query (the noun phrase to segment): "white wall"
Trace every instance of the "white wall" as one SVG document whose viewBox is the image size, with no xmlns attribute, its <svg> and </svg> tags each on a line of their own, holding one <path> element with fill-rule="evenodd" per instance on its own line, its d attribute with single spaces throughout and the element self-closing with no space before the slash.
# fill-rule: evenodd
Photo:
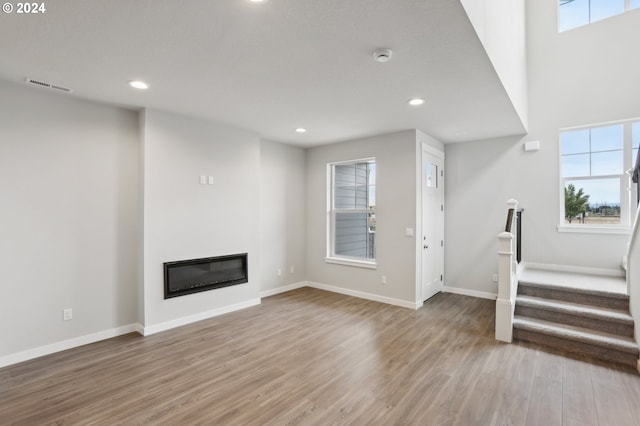
<svg viewBox="0 0 640 426">
<path fill-rule="evenodd" d="M 263 140 L 261 144 L 260 157 L 260 248 L 261 291 L 267 293 L 281 287 L 302 282 L 306 279 L 306 158 L 304 149 L 283 144 Z M 290 272 L 290 267 L 294 267 L 294 273 Z M 276 274 L 279 269 L 282 275 Z"/>
<path fill-rule="evenodd" d="M 339 287 L 345 289 L 412 303 L 416 303 L 416 247 L 415 238 L 405 236 L 405 228 L 416 228 L 416 202 L 417 198 L 416 163 L 418 136 L 416 130 L 411 130 L 307 149 L 307 279 L 312 282 Z M 377 186 L 376 191 L 377 210 L 376 245 L 378 266 L 376 270 L 326 263 L 327 163 L 364 158 L 376 157 Z M 442 150 L 442 144 L 430 138 L 428 142 Z M 381 286 L 379 278 L 383 275 L 387 277 L 387 284 Z"/>
<path fill-rule="evenodd" d="M 137 113 L 38 90 L 0 82 L 0 263 L 2 295 L 0 299 L 0 357 L 136 323 L 138 248 L 138 168 L 139 150 Z M 66 308 L 73 308 L 73 321 L 62 321 L 62 311 Z"/>
<path fill-rule="evenodd" d="M 640 38 L 640 10 L 563 33 L 557 34 L 556 12 L 557 2 L 537 2 L 527 2 L 529 101 L 529 135 L 521 140 L 515 138 L 474 142 L 446 146 L 447 183 L 446 190 L 447 204 L 446 219 L 445 276 L 449 286 L 489 292 L 497 291 L 490 275 L 496 272 L 497 233 L 505 226 L 505 201 L 514 196 L 525 210 L 523 217 L 523 260 L 530 262 L 611 269 L 619 269 L 629 236 L 558 233 L 560 198 L 559 169 L 559 129 L 568 127 L 636 117 L 640 117 L 640 104 L 634 94 L 640 92 L 640 56 L 634 54 L 636 41 Z M 541 149 L 537 152 L 524 153 L 522 145 L 526 140 L 540 140 Z"/>
<path fill-rule="evenodd" d="M 144 305 L 145 331 L 162 329 L 186 318 L 205 317 L 217 310 L 236 305 L 259 301 L 260 280 L 259 219 L 260 155 L 260 140 L 255 134 L 220 124 L 154 110 L 146 110 L 144 114 Z M 163 300 L 163 262 L 248 252 L 249 283 Z M 215 185 L 200 185 L 199 175 L 214 176 Z"/>
<path fill-rule="evenodd" d="M 527 57 L 526 46 L 525 17 L 525 0 L 460 0 L 478 36 L 519 117 L 526 128 L 528 124 Z"/>
</svg>

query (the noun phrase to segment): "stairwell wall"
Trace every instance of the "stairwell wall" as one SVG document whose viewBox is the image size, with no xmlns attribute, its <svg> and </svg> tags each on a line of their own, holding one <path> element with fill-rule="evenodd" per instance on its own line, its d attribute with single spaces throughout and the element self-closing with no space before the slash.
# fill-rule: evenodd
<svg viewBox="0 0 640 426">
<path fill-rule="evenodd" d="M 558 233 L 561 196 L 559 153 L 559 130 L 563 128 L 640 117 L 640 106 L 634 93 L 640 93 L 640 56 L 634 55 L 636 40 L 640 39 L 640 9 L 562 33 L 557 32 L 557 2 L 527 2 L 527 38 L 529 91 L 529 134 L 523 138 L 505 138 L 446 145 L 447 188 L 445 275 L 448 286 L 495 293 L 498 287 L 492 281 L 492 274 L 496 272 L 497 235 L 504 226 L 504 207 L 507 199 L 516 198 L 523 209 L 523 260 L 529 262 L 619 270 L 622 257 L 625 253 L 629 235 Z M 524 153 L 523 146 L 525 141 L 540 141 L 540 150 Z"/>
</svg>

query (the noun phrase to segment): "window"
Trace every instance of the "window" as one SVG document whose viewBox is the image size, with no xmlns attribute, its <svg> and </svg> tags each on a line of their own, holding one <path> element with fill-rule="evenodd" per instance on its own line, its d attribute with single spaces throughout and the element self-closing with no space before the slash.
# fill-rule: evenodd
<svg viewBox="0 0 640 426">
<path fill-rule="evenodd" d="M 558 31 L 561 32 L 585 25 L 620 14 L 635 8 L 640 8 L 640 0 L 559 0 L 558 15 Z"/>
<path fill-rule="evenodd" d="M 614 124 L 561 131 L 560 136 L 561 172 L 564 201 L 562 211 L 560 229 L 580 225 L 603 228 L 629 227 L 631 218 L 635 211 L 635 203 L 631 204 L 631 194 L 629 190 L 629 176 L 625 171 L 632 167 L 634 159 L 633 154 L 637 153 L 640 136 L 640 121 L 627 121 Z"/>
<path fill-rule="evenodd" d="M 368 267 L 375 267 L 376 245 L 376 168 L 375 158 L 328 164 L 329 179 L 328 204 L 328 245 L 327 262 L 337 263 Z"/>
</svg>

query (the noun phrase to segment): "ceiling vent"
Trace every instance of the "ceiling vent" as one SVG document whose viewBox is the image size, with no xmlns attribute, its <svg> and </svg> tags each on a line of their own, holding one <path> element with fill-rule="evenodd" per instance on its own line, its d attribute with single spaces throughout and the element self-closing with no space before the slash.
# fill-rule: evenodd
<svg viewBox="0 0 640 426">
<path fill-rule="evenodd" d="M 26 82 L 34 85 L 51 89 L 59 91 L 67 92 L 68 93 L 72 92 L 72 89 L 62 86 L 33 79 L 29 78 L 26 78 Z"/>
</svg>

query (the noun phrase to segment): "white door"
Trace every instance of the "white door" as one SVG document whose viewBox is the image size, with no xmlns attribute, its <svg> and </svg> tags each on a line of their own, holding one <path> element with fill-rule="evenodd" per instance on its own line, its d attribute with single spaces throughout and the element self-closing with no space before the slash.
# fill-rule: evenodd
<svg viewBox="0 0 640 426">
<path fill-rule="evenodd" d="M 444 172 L 443 168 L 444 154 L 433 151 L 424 146 L 422 154 L 422 281 L 422 300 L 427 300 L 443 289 L 444 244 Z"/>
</svg>

